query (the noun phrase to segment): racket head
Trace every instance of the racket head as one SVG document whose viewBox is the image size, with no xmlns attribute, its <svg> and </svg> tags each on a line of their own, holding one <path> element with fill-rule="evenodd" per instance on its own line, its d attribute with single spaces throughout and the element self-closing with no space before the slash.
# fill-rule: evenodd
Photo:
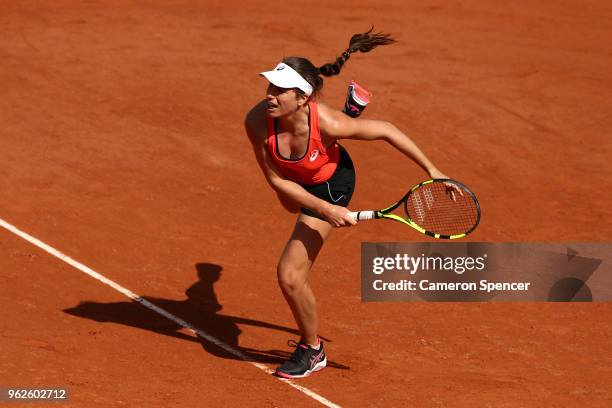
<svg viewBox="0 0 612 408">
<path fill-rule="evenodd" d="M 431 179 L 418 184 L 407 193 L 403 199 L 404 208 L 408 223 L 414 228 L 423 233 L 434 238 L 445 239 L 456 239 L 465 237 L 477 227 L 480 221 L 480 205 L 474 193 L 465 185 L 455 180 L 447 179 Z"/>
</svg>

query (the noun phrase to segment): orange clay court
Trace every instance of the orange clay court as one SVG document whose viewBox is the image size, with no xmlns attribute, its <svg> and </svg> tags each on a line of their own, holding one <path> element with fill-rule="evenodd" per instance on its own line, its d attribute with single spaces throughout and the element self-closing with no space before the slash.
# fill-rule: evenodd
<svg viewBox="0 0 612 408">
<path fill-rule="evenodd" d="M 360 242 L 417 241 L 429 239 L 394 222 L 373 222 L 333 231 L 311 274 L 329 361 L 327 369 L 305 379 L 284 382 L 268 373 L 292 352 L 285 342 L 299 335 L 276 281 L 275 265 L 296 217 L 284 211 L 258 168 L 243 127 L 244 113 L 264 95 L 267 83 L 258 73 L 272 68 L 283 56 L 302 55 L 319 65 L 338 56 L 352 34 L 370 28 L 392 33 L 399 43 L 365 54 L 354 54 L 338 77 L 326 78 L 322 101 L 341 109 L 349 81 L 355 79 L 375 94 L 363 117 L 390 120 L 409 135 L 442 170 L 469 185 L 480 198 L 483 220 L 469 240 L 492 242 L 543 242 L 609 241 L 611 236 L 612 30 L 612 5 L 605 1 L 517 1 L 501 6 L 484 0 L 408 2 L 250 2 L 226 1 L 131 2 L 117 1 L 3 1 L 0 9 L 0 218 L 202 331 L 188 330 L 1 227 L 0 236 L 0 387 L 69 387 L 71 407 L 319 406 L 510 407 L 607 407 L 612 406 L 611 303 L 362 303 L 360 297 Z M 387 144 L 346 141 L 357 170 L 357 187 L 350 209 L 364 209 L 388 204 L 426 175 Z M 201 333 L 215 337 L 229 349 L 211 343 Z"/>
</svg>

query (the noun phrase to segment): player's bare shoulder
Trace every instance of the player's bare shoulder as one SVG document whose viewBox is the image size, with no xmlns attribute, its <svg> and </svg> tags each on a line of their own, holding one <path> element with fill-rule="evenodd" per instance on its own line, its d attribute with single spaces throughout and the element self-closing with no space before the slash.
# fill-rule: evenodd
<svg viewBox="0 0 612 408">
<path fill-rule="evenodd" d="M 246 114 L 244 122 L 245 129 L 249 137 L 253 141 L 264 140 L 267 133 L 267 124 L 266 101 L 262 100 L 252 107 Z"/>
<path fill-rule="evenodd" d="M 333 138 L 343 137 L 344 131 L 353 119 L 349 117 L 340 111 L 332 108 L 323 103 L 317 103 L 319 115 L 319 126 L 322 133 L 326 136 Z"/>
</svg>

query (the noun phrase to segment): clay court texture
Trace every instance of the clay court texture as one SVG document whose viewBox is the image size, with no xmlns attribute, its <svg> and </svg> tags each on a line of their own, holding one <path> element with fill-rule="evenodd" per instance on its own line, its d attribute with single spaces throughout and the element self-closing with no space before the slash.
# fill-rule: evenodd
<svg viewBox="0 0 612 408">
<path fill-rule="evenodd" d="M 361 303 L 359 287 L 360 242 L 428 240 L 397 222 L 373 222 L 333 231 L 311 274 L 329 361 L 326 370 L 290 384 L 269 374 L 292 351 L 285 343 L 299 335 L 276 282 L 275 265 L 296 218 L 282 208 L 258 168 L 243 128 L 244 113 L 265 95 L 266 82 L 256 74 L 274 67 L 283 56 L 306 56 L 318 65 L 333 60 L 346 46 L 351 35 L 374 27 L 394 34 L 399 43 L 364 54 L 354 54 L 339 77 L 326 79 L 321 101 L 341 109 L 349 80 L 355 79 L 375 94 L 363 117 L 390 120 L 409 135 L 446 174 L 468 184 L 480 198 L 483 222 L 468 240 L 492 242 L 536 242 L 609 241 L 611 235 L 612 5 L 605 1 L 463 1 L 245 2 L 229 0 L 154 2 L 94 1 L 1 1 L 0 7 L 0 218 L 185 322 L 191 330 L 157 313 L 3 227 L 0 232 L 0 386 L 69 386 L 72 406 L 137 406 L 160 407 L 223 406 L 381 406 L 447 407 L 612 406 L 612 362 L 610 351 L 612 305 L 608 303 Z M 345 141 L 357 168 L 357 188 L 350 209 L 376 208 L 388 204 L 427 175 L 386 143 Z M 226 348 L 213 344 L 204 334 L 218 339 Z"/>
</svg>

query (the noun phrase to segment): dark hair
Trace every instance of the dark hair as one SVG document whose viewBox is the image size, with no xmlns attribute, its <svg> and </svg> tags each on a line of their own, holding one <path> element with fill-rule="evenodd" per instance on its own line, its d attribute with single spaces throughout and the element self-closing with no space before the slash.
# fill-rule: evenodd
<svg viewBox="0 0 612 408">
<path fill-rule="evenodd" d="M 319 92 L 323 85 L 323 79 L 320 75 L 327 76 L 331 76 L 339 74 L 344 63 L 350 58 L 350 54 L 358 51 L 363 52 L 368 52 L 380 45 L 394 44 L 395 40 L 389 34 L 379 33 L 372 33 L 374 27 L 372 27 L 366 32 L 353 35 L 350 40 L 348 48 L 332 63 L 328 63 L 316 68 L 308 59 L 301 57 L 288 57 L 283 59 L 282 62 L 288 65 L 300 74 L 313 88 L 313 95 Z"/>
</svg>

